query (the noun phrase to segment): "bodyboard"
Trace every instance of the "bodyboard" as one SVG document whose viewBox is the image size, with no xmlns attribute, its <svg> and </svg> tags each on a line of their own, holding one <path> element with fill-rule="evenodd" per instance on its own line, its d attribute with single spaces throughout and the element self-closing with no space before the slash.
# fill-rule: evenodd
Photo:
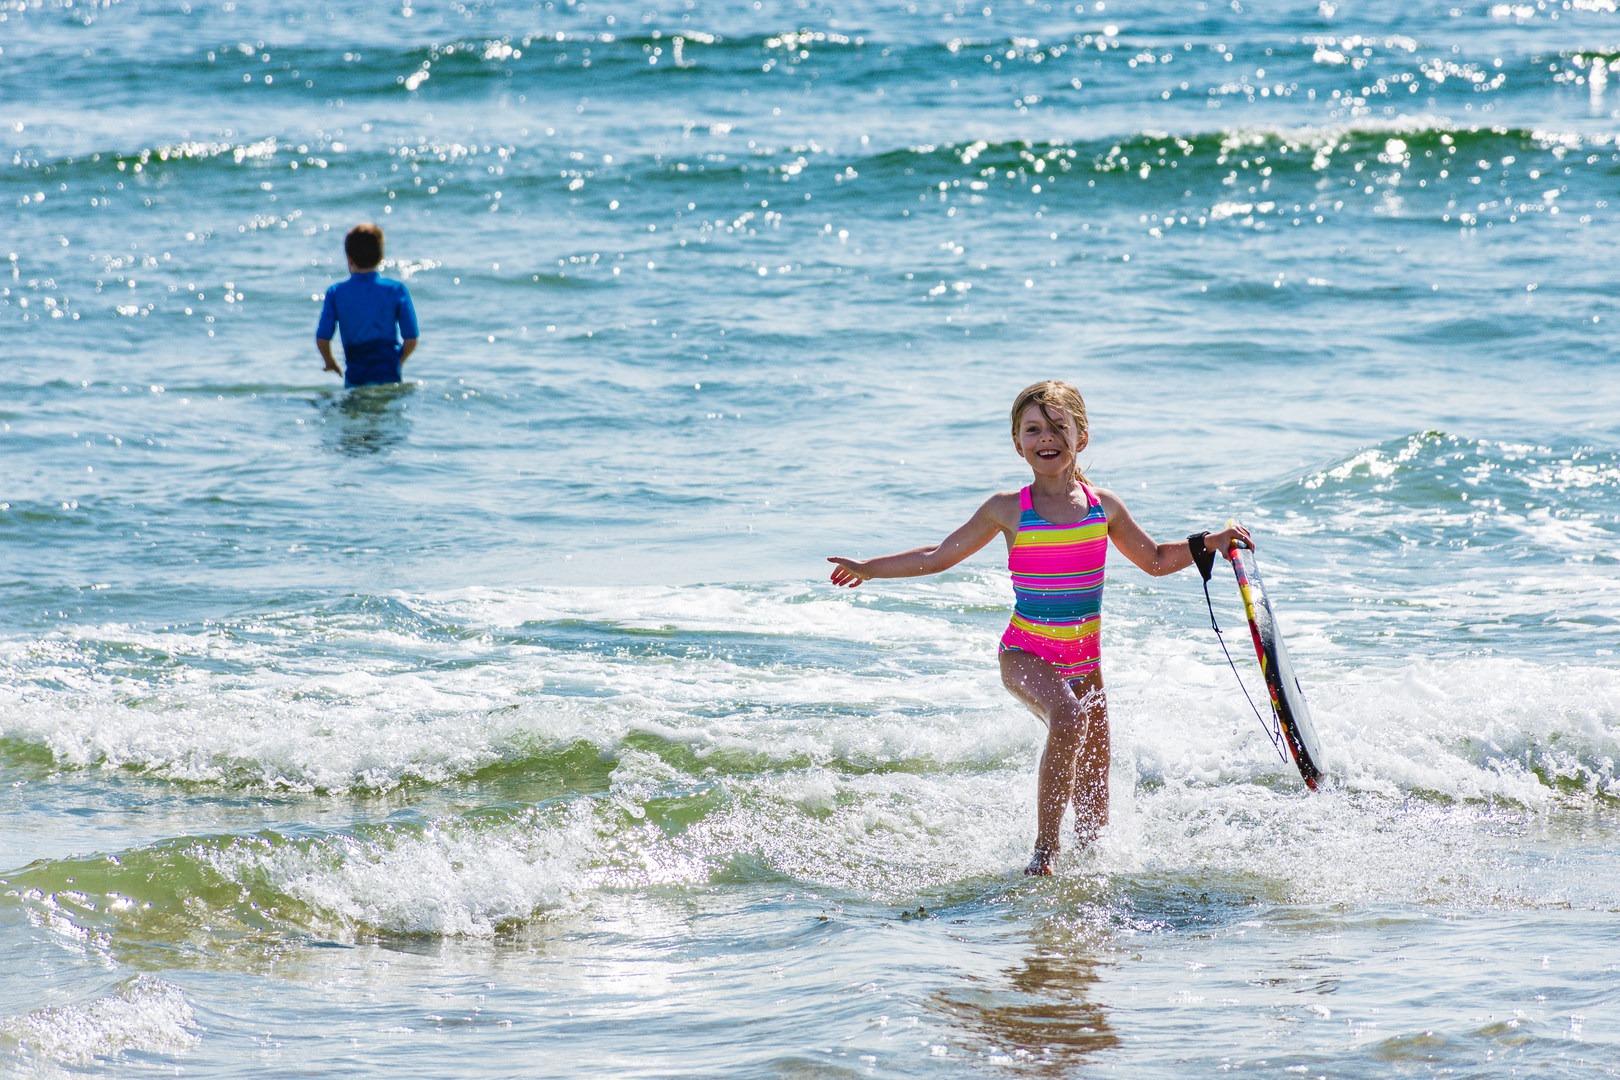
<svg viewBox="0 0 1620 1080">
<path fill-rule="evenodd" d="M 1230 552 L 1232 565 L 1247 616 L 1253 641 L 1273 710 L 1285 742 L 1307 786 L 1314 791 L 1324 770 L 1324 760 L 1303 692 L 1295 675 L 1256 563 L 1254 552 L 1234 544 Z"/>
</svg>

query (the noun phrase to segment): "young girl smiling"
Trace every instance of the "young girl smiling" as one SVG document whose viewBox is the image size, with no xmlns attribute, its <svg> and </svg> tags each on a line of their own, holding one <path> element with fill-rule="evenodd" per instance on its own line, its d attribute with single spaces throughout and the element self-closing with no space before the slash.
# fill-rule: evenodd
<svg viewBox="0 0 1620 1080">
<path fill-rule="evenodd" d="M 1011 620 L 1000 641 L 999 661 L 1004 686 L 1046 724 L 1048 733 L 1038 772 L 1036 841 L 1026 874 L 1049 875 L 1067 806 L 1074 805 L 1076 835 L 1082 844 L 1090 842 L 1107 823 L 1110 747 L 1106 700 L 1100 668 L 1100 616 L 1107 542 L 1143 571 L 1160 577 L 1227 553 L 1232 542 L 1253 546 L 1243 526 L 1195 534 L 1180 542 L 1158 544 L 1135 521 L 1114 492 L 1090 486 L 1077 461 L 1089 438 L 1084 401 L 1075 386 L 1049 379 L 1019 393 L 1011 411 L 1013 446 L 1033 471 L 1032 483 L 1020 491 L 994 493 L 967 521 L 939 543 L 872 559 L 830 558 L 834 585 L 855 587 L 870 579 L 920 576 L 945 571 L 984 547 L 999 534 L 1005 538 L 1016 600 Z"/>
</svg>

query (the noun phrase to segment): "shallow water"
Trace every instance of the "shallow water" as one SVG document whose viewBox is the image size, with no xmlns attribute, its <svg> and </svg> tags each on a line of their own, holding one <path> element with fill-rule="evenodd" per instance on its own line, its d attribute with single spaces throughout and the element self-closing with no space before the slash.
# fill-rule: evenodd
<svg viewBox="0 0 1620 1080">
<path fill-rule="evenodd" d="M 1608 2 L 1451 6 L 788 4 L 321 4 L 0 2 L 0 327 L 0 949 L 0 1059 L 8 1073 L 628 1075 L 1614 1075 L 1620 1071 L 1620 943 L 1613 928 L 1620 826 L 1620 380 L 1613 374 L 1617 16 Z M 1055 374 L 1083 388 L 1093 431 L 1084 464 L 1159 538 L 1245 519 L 1328 754 L 1332 784 L 1311 796 L 1266 739 L 1220 650 L 1194 576 L 1153 579 L 1114 559 L 1103 631 L 1114 743 L 1112 826 L 1049 881 L 1025 880 L 1040 730 L 1001 690 L 992 655 L 1010 601 L 1001 557 L 988 550 L 941 577 L 832 590 L 822 559 L 937 540 L 991 492 L 1023 483 L 1002 414 L 1020 386 Z M 342 392 L 309 341 L 349 224 L 378 219 L 424 323 L 406 387 Z M 1216 568 L 1214 610 L 1251 695 L 1261 692 L 1227 570 Z"/>
</svg>

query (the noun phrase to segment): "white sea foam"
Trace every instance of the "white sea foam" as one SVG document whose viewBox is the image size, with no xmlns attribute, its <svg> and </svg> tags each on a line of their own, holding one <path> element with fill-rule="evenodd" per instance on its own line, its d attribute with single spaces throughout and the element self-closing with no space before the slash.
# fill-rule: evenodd
<svg viewBox="0 0 1620 1080">
<path fill-rule="evenodd" d="M 173 1056 L 192 1050 L 201 1042 L 193 1011 L 178 986 L 141 974 L 122 982 L 111 992 L 82 1004 L 53 1006 L 0 1022 L 0 1032 L 41 1061 L 83 1066 L 130 1051 Z"/>
<path fill-rule="evenodd" d="M 43 746 L 68 767 L 139 768 L 172 779 L 300 790 L 387 789 L 412 780 L 441 781 L 586 741 L 613 755 L 634 731 L 689 749 L 700 760 L 719 752 L 868 769 L 899 761 L 998 765 L 1019 760 L 1040 745 L 1039 728 L 998 686 L 992 618 L 956 610 L 969 585 L 953 585 L 906 613 L 880 612 L 840 597 L 813 600 L 794 590 L 661 589 L 618 603 L 598 591 L 545 590 L 412 601 L 414 608 L 482 629 L 530 625 L 522 644 L 439 640 L 395 626 L 381 627 L 392 659 L 358 671 L 341 655 L 312 656 L 295 640 L 250 642 L 236 663 L 220 664 L 213 631 L 145 636 L 133 629 L 95 633 L 172 659 L 138 692 L 67 655 L 87 644 L 56 643 L 51 651 L 12 646 L 0 658 L 10 670 L 0 735 Z M 1507 799 L 1533 806 L 1554 796 L 1547 779 L 1595 794 L 1615 794 L 1620 681 L 1607 667 L 1486 657 L 1416 658 L 1369 654 L 1353 663 L 1325 620 L 1296 615 L 1290 624 L 1300 671 L 1331 763 L 1342 784 L 1387 794 L 1420 790 L 1455 799 Z M 1292 774 L 1272 753 L 1218 652 L 1205 640 L 1187 644 L 1138 612 L 1110 620 L 1104 636 L 1117 742 L 1144 781 L 1276 781 Z M 657 626 L 656 640 L 621 635 L 608 647 L 548 647 L 545 627 L 584 620 Z M 1252 666 L 1245 640 L 1230 641 L 1240 664 Z M 1263 705 L 1255 673 L 1244 668 L 1257 702 Z M 45 681 L 72 691 L 29 689 Z M 882 628 L 904 622 L 909 637 Z M 352 646 L 376 646 L 355 631 Z"/>
<path fill-rule="evenodd" d="M 588 803 L 578 803 L 558 821 L 531 816 L 516 826 L 492 827 L 454 821 L 433 824 L 420 833 L 389 831 L 365 837 L 331 835 L 312 841 L 273 843 L 260 838 L 239 840 L 221 848 L 198 848 L 195 854 L 230 879 L 265 886 L 311 907 L 321 930 L 341 936 L 362 933 L 487 937 L 503 926 L 573 905 L 586 883 L 584 872 L 603 839 Z"/>
<path fill-rule="evenodd" d="M 1547 805 L 1561 795 L 1545 778 L 1557 775 L 1565 787 L 1611 797 L 1620 787 L 1620 673 L 1599 665 L 1541 665 L 1511 658 L 1414 659 L 1382 667 L 1333 663 L 1296 664 L 1331 771 L 1344 787 L 1393 795 L 1419 791 L 1458 801 L 1504 799 L 1530 806 Z M 1117 736 L 1137 759 L 1137 771 L 1149 781 L 1189 778 L 1202 783 L 1290 778 L 1294 766 L 1279 762 L 1225 664 L 1185 656 L 1177 644 L 1159 640 L 1140 643 L 1136 652 L 1115 662 L 1112 697 Z M 1269 716 L 1257 673 L 1240 667 L 1262 716 Z M 1253 659 L 1234 650 L 1241 666 Z M 1233 643 L 1247 652 L 1246 640 Z"/>
<path fill-rule="evenodd" d="M 464 619 L 473 607 L 490 613 L 489 631 L 517 623 L 601 620 L 605 632 L 654 626 L 693 644 L 696 655 L 628 655 L 617 651 L 439 641 L 386 626 L 345 634 L 344 648 L 312 655 L 296 636 L 244 642 L 214 627 L 190 635 L 111 626 L 85 630 L 75 641 L 9 645 L 0 657 L 13 672 L 0 734 L 41 745 L 74 767 L 135 767 L 172 779 L 313 790 L 382 789 L 413 779 L 442 780 L 581 739 L 611 747 L 629 730 L 642 730 L 707 751 L 731 746 L 773 755 L 852 756 L 876 760 L 907 753 L 948 753 L 923 727 L 893 723 L 848 729 L 836 714 L 928 712 L 945 698 L 970 708 L 994 699 L 981 678 L 965 681 L 940 668 L 939 648 L 965 653 L 981 643 L 957 622 L 918 615 L 882 614 L 845 602 L 791 603 L 741 590 L 653 590 L 610 614 L 611 598 L 597 591 L 560 590 L 428 606 Z M 788 648 L 782 660 L 759 664 L 731 658 L 727 635 L 744 634 L 871 643 L 871 629 L 897 622 L 924 643 L 933 671 L 915 674 L 901 662 L 860 676 L 794 661 Z M 132 695 L 130 683 L 101 673 L 96 657 L 110 650 L 163 657 L 139 674 L 147 684 Z M 897 650 L 908 638 L 891 627 L 889 642 Z M 387 650 L 387 661 L 348 659 Z"/>
<path fill-rule="evenodd" d="M 386 789 L 541 757 L 580 742 L 598 747 L 612 770 L 608 785 L 514 817 L 437 819 L 424 827 L 198 845 L 197 854 L 229 879 L 305 904 L 321 933 L 488 937 L 508 926 L 588 907 L 604 888 L 704 884 L 729 874 L 764 872 L 889 901 L 1004 873 L 1020 864 L 1032 837 L 1040 726 L 1001 689 L 993 657 L 998 581 L 948 579 L 896 596 L 823 596 L 798 588 L 473 590 L 401 601 L 412 618 L 346 626 L 347 647 L 389 659 L 355 672 L 342 652 L 309 653 L 297 635 L 105 629 L 3 654 L 13 672 L 0 729 L 78 767 L 140 767 L 162 778 L 300 790 Z M 1401 902 L 1529 905 L 1590 902 L 1580 882 L 1554 888 L 1497 857 L 1497 834 L 1574 799 L 1611 798 L 1620 790 L 1620 678 L 1609 668 L 1490 657 L 1409 658 L 1356 652 L 1308 608 L 1289 624 L 1331 776 L 1327 791 L 1307 795 L 1292 764 L 1279 759 L 1212 643 L 1165 632 L 1148 606 L 1123 598 L 1105 633 L 1114 747 L 1113 824 L 1095 849 L 1063 872 L 1235 877 L 1277 900 L 1348 903 L 1379 897 Z M 162 654 L 166 665 L 138 697 L 84 660 L 110 641 L 121 655 Z M 1258 704 L 1265 708 L 1244 639 L 1230 642 Z M 72 691 L 31 692 L 30 681 L 47 679 Z"/>
<path fill-rule="evenodd" d="M 1122 664 L 1112 701 L 1115 741 L 1113 825 L 1096 851 L 1074 866 L 1085 873 L 1146 871 L 1249 878 L 1278 901 L 1348 903 L 1380 898 L 1405 902 L 1529 905 L 1591 901 L 1580 885 L 1526 877 L 1501 855 L 1499 836 L 1581 792 L 1613 794 L 1620 678 L 1606 669 L 1560 670 L 1561 703 L 1553 714 L 1522 690 L 1543 674 L 1531 664 L 1495 662 L 1427 663 L 1390 671 L 1329 672 L 1311 690 L 1333 777 L 1323 793 L 1306 793 L 1292 765 L 1279 761 L 1232 688 L 1228 671 L 1164 646 Z M 973 723 L 1001 725 L 1002 763 L 993 769 L 851 772 L 847 759 L 721 780 L 692 826 L 668 832 L 645 819 L 657 800 L 691 795 L 699 780 L 653 751 L 620 749 L 609 799 L 576 803 L 566 830 L 554 829 L 537 860 L 530 826 L 496 829 L 467 844 L 454 829 L 379 851 L 347 842 L 316 854 L 276 855 L 280 888 L 368 925 L 479 934 L 526 909 L 573 904 L 596 885 L 703 884 L 741 858 L 808 882 L 892 900 L 1006 870 L 1020 861 L 1032 835 L 1038 725 L 1009 703 L 973 714 Z M 961 762 L 977 737 L 942 710 L 916 724 L 932 730 L 934 752 Z M 426 863 L 431 885 L 412 911 L 384 910 L 375 897 L 412 893 Z M 1562 790 L 1549 785 L 1538 772 L 1563 778 Z"/>
</svg>

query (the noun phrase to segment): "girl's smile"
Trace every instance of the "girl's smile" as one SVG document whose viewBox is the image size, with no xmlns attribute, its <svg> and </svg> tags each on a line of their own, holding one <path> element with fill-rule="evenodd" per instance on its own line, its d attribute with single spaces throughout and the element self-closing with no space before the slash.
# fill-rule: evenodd
<svg viewBox="0 0 1620 1080">
<path fill-rule="evenodd" d="M 1073 469 L 1075 459 L 1085 444 L 1085 437 L 1077 435 L 1071 418 L 1059 413 L 1050 416 L 1038 402 L 1026 407 L 1020 417 L 1015 447 L 1022 458 L 1039 474 L 1061 475 Z"/>
</svg>

